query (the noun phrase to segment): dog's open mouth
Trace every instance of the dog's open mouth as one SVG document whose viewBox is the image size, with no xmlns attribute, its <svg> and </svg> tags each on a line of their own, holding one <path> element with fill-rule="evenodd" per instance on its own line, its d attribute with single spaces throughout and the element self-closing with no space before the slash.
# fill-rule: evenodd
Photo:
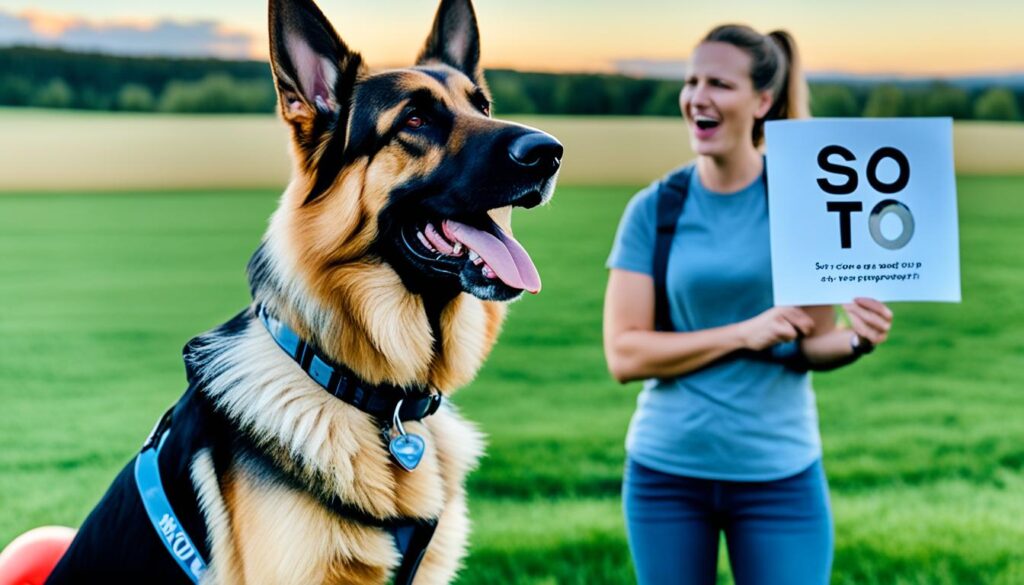
<svg viewBox="0 0 1024 585">
<path fill-rule="evenodd" d="M 483 285 L 500 283 L 510 289 L 538 293 L 541 288 L 541 280 L 538 272 L 526 249 L 485 214 L 480 217 L 461 221 L 453 219 L 436 219 L 417 224 L 409 224 L 402 231 L 403 242 L 410 252 L 436 270 L 458 276 Z"/>
</svg>

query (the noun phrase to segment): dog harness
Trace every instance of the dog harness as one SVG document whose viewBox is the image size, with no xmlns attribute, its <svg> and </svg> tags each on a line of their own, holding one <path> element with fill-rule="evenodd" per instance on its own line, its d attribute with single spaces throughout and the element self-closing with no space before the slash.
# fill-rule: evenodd
<svg viewBox="0 0 1024 585">
<path fill-rule="evenodd" d="M 401 422 L 419 420 L 436 412 L 444 400 L 439 393 L 432 394 L 421 388 L 407 390 L 389 385 L 371 385 L 360 379 L 347 368 L 330 360 L 261 306 L 256 308 L 256 314 L 280 347 L 315 381 L 332 395 L 374 417 L 395 461 L 407 471 L 413 471 L 423 455 L 425 444 L 420 436 L 405 432 Z M 208 566 L 199 549 L 186 532 L 170 504 L 160 477 L 159 457 L 172 425 L 173 407 L 164 414 L 146 440 L 135 461 L 134 479 L 146 513 L 161 542 L 189 580 L 198 585 Z M 410 585 L 436 529 L 437 518 L 376 518 L 356 506 L 340 501 L 336 496 L 329 506 L 331 511 L 349 520 L 384 530 L 390 534 L 402 558 L 392 580 L 393 585 Z"/>
<path fill-rule="evenodd" d="M 421 436 L 405 432 L 402 422 L 420 420 L 436 412 L 444 401 L 440 393 L 431 394 L 424 387 L 408 390 L 387 384 L 373 385 L 362 380 L 347 368 L 330 360 L 281 321 L 274 318 L 263 305 L 256 308 L 257 315 L 276 342 L 309 376 L 328 392 L 343 401 L 374 417 L 396 463 L 411 473 L 416 467 L 424 454 L 425 442 Z M 416 571 L 437 526 L 437 519 L 406 519 L 391 521 L 383 521 L 365 514 L 353 506 L 346 505 L 347 517 L 387 530 L 392 536 L 397 548 L 402 555 L 402 561 L 393 581 L 394 585 L 410 585 L 414 579 Z M 392 437 L 392 431 L 397 431 L 397 436 Z"/>
</svg>

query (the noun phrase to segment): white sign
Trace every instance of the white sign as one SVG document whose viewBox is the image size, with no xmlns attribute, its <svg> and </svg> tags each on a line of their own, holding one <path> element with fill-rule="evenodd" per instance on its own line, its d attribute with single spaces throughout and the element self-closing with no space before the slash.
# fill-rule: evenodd
<svg viewBox="0 0 1024 585">
<path fill-rule="evenodd" d="M 952 122 L 949 118 L 856 120 L 836 119 L 774 121 L 766 123 L 766 143 L 774 300 L 776 306 L 849 303 L 854 297 L 871 297 L 883 301 L 961 301 L 956 191 L 952 143 Z"/>
</svg>

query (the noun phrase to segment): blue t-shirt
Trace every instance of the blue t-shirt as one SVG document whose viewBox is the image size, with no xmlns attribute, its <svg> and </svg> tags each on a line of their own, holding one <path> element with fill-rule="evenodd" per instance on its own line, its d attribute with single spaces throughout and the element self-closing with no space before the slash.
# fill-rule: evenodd
<svg viewBox="0 0 1024 585">
<path fill-rule="evenodd" d="M 643 465 L 662 472 L 702 478 L 741 481 L 766 481 L 786 477 L 804 470 L 822 455 L 815 401 L 808 374 L 797 372 L 775 362 L 739 358 L 723 361 L 671 380 L 647 380 L 630 424 L 626 445 L 629 455 Z M 760 178 L 736 193 L 718 194 L 705 189 L 694 170 L 670 252 L 666 280 L 672 321 L 677 331 L 685 332 L 717 327 L 749 319 L 773 306 L 767 203 L 763 184 Z M 653 250 L 656 237 L 657 188 L 657 182 L 634 195 L 622 216 L 607 267 L 652 275 Z"/>
</svg>

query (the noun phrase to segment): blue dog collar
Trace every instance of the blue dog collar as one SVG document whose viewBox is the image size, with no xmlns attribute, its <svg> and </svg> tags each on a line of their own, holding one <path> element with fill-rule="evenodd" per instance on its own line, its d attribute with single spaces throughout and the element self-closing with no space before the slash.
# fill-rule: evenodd
<svg viewBox="0 0 1024 585">
<path fill-rule="evenodd" d="M 159 468 L 159 453 L 168 435 L 165 424 L 168 418 L 165 414 L 136 458 L 134 469 L 135 480 L 147 515 L 159 538 L 175 561 L 190 580 L 197 585 L 207 569 L 207 565 L 200 555 L 199 551 L 183 528 L 168 500 L 161 480 Z"/>
<path fill-rule="evenodd" d="M 333 362 L 300 336 L 282 321 L 271 315 L 265 306 L 259 304 L 255 309 L 255 314 L 278 345 L 315 382 L 337 398 L 373 416 L 386 427 L 396 418 L 401 421 L 417 421 L 435 413 L 443 403 L 443 396 L 438 392 L 432 393 L 425 387 L 403 388 L 386 384 L 371 384 L 364 381 L 343 365 Z"/>
</svg>

